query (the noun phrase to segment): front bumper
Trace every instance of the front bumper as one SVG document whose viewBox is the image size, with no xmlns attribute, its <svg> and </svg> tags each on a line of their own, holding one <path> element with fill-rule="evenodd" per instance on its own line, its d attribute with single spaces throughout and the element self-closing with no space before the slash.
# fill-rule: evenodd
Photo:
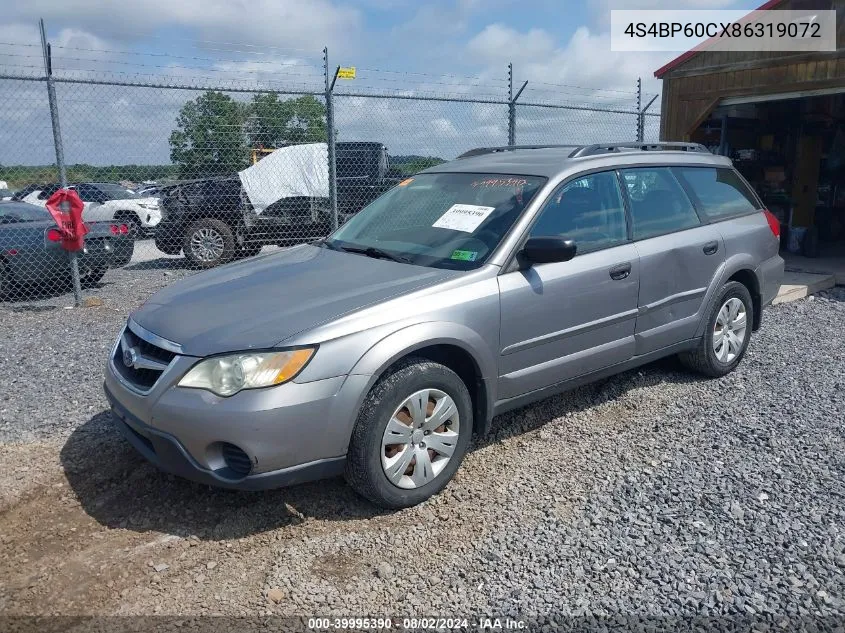
<svg viewBox="0 0 845 633">
<path fill-rule="evenodd" d="M 116 426 L 129 443 L 144 457 L 159 469 L 196 482 L 219 487 L 243 490 L 262 490 L 288 486 L 315 480 L 337 476 L 343 473 L 346 457 L 329 458 L 236 479 L 222 475 L 219 468 L 217 471 L 201 466 L 176 438 L 169 434 L 150 427 L 122 406 L 105 386 L 105 392 L 111 406 L 113 419 Z"/>
<path fill-rule="evenodd" d="M 115 369 L 113 353 L 106 367 L 104 388 L 113 412 L 115 423 L 133 446 L 145 457 L 163 470 L 203 483 L 246 490 L 277 487 L 340 474 L 342 470 L 361 394 L 366 388 L 366 376 L 343 376 L 301 383 L 293 382 L 265 389 L 246 390 L 225 399 L 203 390 L 177 387 L 178 381 L 198 358 L 177 355 L 150 390 L 141 391 L 127 382 Z M 227 465 L 223 451 L 225 445 L 234 445 L 248 457 L 251 469 L 247 476 L 239 475 Z"/>
</svg>

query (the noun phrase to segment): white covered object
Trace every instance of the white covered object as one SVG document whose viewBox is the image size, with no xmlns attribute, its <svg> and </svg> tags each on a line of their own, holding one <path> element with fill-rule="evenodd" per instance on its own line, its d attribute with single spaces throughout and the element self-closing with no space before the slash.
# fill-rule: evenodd
<svg viewBox="0 0 845 633">
<path fill-rule="evenodd" d="M 238 173 L 243 187 L 256 213 L 261 213 L 269 206 L 281 199 L 292 197 L 314 197 L 327 198 L 329 194 L 328 177 L 328 156 L 326 143 L 313 143 L 284 147 L 274 151 L 255 164 Z"/>
</svg>

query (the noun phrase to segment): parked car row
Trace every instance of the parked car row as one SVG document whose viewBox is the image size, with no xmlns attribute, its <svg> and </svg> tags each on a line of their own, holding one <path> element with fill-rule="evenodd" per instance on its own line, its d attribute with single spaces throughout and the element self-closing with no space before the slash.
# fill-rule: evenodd
<svg viewBox="0 0 845 633">
<path fill-rule="evenodd" d="M 84 203 L 83 220 L 87 222 L 109 222 L 114 221 L 126 223 L 136 235 L 141 235 L 157 226 L 161 219 L 158 197 L 140 197 L 133 192 L 117 184 L 89 182 L 68 184 L 68 188 L 76 191 Z M 32 184 L 20 190 L 12 196 L 12 200 L 24 202 L 44 207 L 51 195 L 61 187 L 57 182 L 47 184 Z"/>
<path fill-rule="evenodd" d="M 210 268 L 238 258 L 255 255 L 265 245 L 287 246 L 325 237 L 334 227 L 334 212 L 330 204 L 327 145 L 323 142 L 288 146 L 273 151 L 253 166 L 230 176 L 198 179 L 169 184 L 148 184 L 135 191 L 117 183 L 85 182 L 68 184 L 84 201 L 83 221 L 88 222 L 120 222 L 130 227 L 134 237 L 153 237 L 157 248 L 167 255 L 183 254 L 194 267 Z M 342 224 L 386 191 L 400 182 L 402 178 L 390 171 L 387 149 L 381 142 L 343 142 L 336 145 L 336 192 L 338 224 Z M 30 184 L 11 196 L 12 200 L 44 207 L 52 194 L 61 187 L 58 183 Z"/>
</svg>

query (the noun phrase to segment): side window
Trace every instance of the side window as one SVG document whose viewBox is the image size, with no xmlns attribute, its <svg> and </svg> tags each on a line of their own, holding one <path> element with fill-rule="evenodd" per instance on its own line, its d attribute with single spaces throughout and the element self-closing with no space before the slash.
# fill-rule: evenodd
<svg viewBox="0 0 845 633">
<path fill-rule="evenodd" d="M 699 226 L 700 221 L 692 204 L 680 184 L 668 168 L 635 168 L 622 170 L 623 178 L 627 188 L 630 201 L 634 239 L 643 239 Z"/>
<path fill-rule="evenodd" d="M 575 241 L 579 254 L 618 245 L 626 241 L 627 237 L 625 211 L 615 172 L 602 172 L 583 177 L 569 182 L 552 194 L 540 212 L 540 217 L 531 230 L 531 236 L 562 236 Z"/>
<path fill-rule="evenodd" d="M 48 200 L 61 186 L 57 184 L 47 185 L 37 196 L 37 199 L 42 200 Z"/>
<path fill-rule="evenodd" d="M 85 202 L 101 202 L 98 198 L 99 191 L 88 185 L 77 185 L 75 188 L 77 192 L 81 199 Z"/>
<path fill-rule="evenodd" d="M 709 219 L 718 219 L 752 212 L 757 209 L 757 203 L 753 195 L 733 170 L 702 167 L 682 167 L 675 170 L 687 184 L 700 204 L 700 208 Z"/>
</svg>

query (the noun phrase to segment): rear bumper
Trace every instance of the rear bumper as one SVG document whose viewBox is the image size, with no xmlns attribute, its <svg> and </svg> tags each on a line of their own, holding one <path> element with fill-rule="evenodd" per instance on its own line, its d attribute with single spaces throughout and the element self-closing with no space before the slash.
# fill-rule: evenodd
<svg viewBox="0 0 845 633">
<path fill-rule="evenodd" d="M 759 282 L 762 306 L 766 306 L 772 303 L 773 299 L 776 297 L 782 283 L 784 275 L 784 261 L 779 255 L 775 255 L 761 264 L 755 271 L 757 278 Z"/>
<path fill-rule="evenodd" d="M 345 462 L 345 457 L 322 459 L 272 471 L 260 473 L 237 479 L 231 479 L 200 465 L 174 436 L 146 424 L 117 401 L 106 385 L 105 393 L 111 406 L 113 421 L 120 432 L 135 449 L 146 459 L 161 470 L 199 483 L 225 488 L 243 490 L 260 490 L 284 487 L 315 480 L 337 476 L 343 473 Z"/>
</svg>

